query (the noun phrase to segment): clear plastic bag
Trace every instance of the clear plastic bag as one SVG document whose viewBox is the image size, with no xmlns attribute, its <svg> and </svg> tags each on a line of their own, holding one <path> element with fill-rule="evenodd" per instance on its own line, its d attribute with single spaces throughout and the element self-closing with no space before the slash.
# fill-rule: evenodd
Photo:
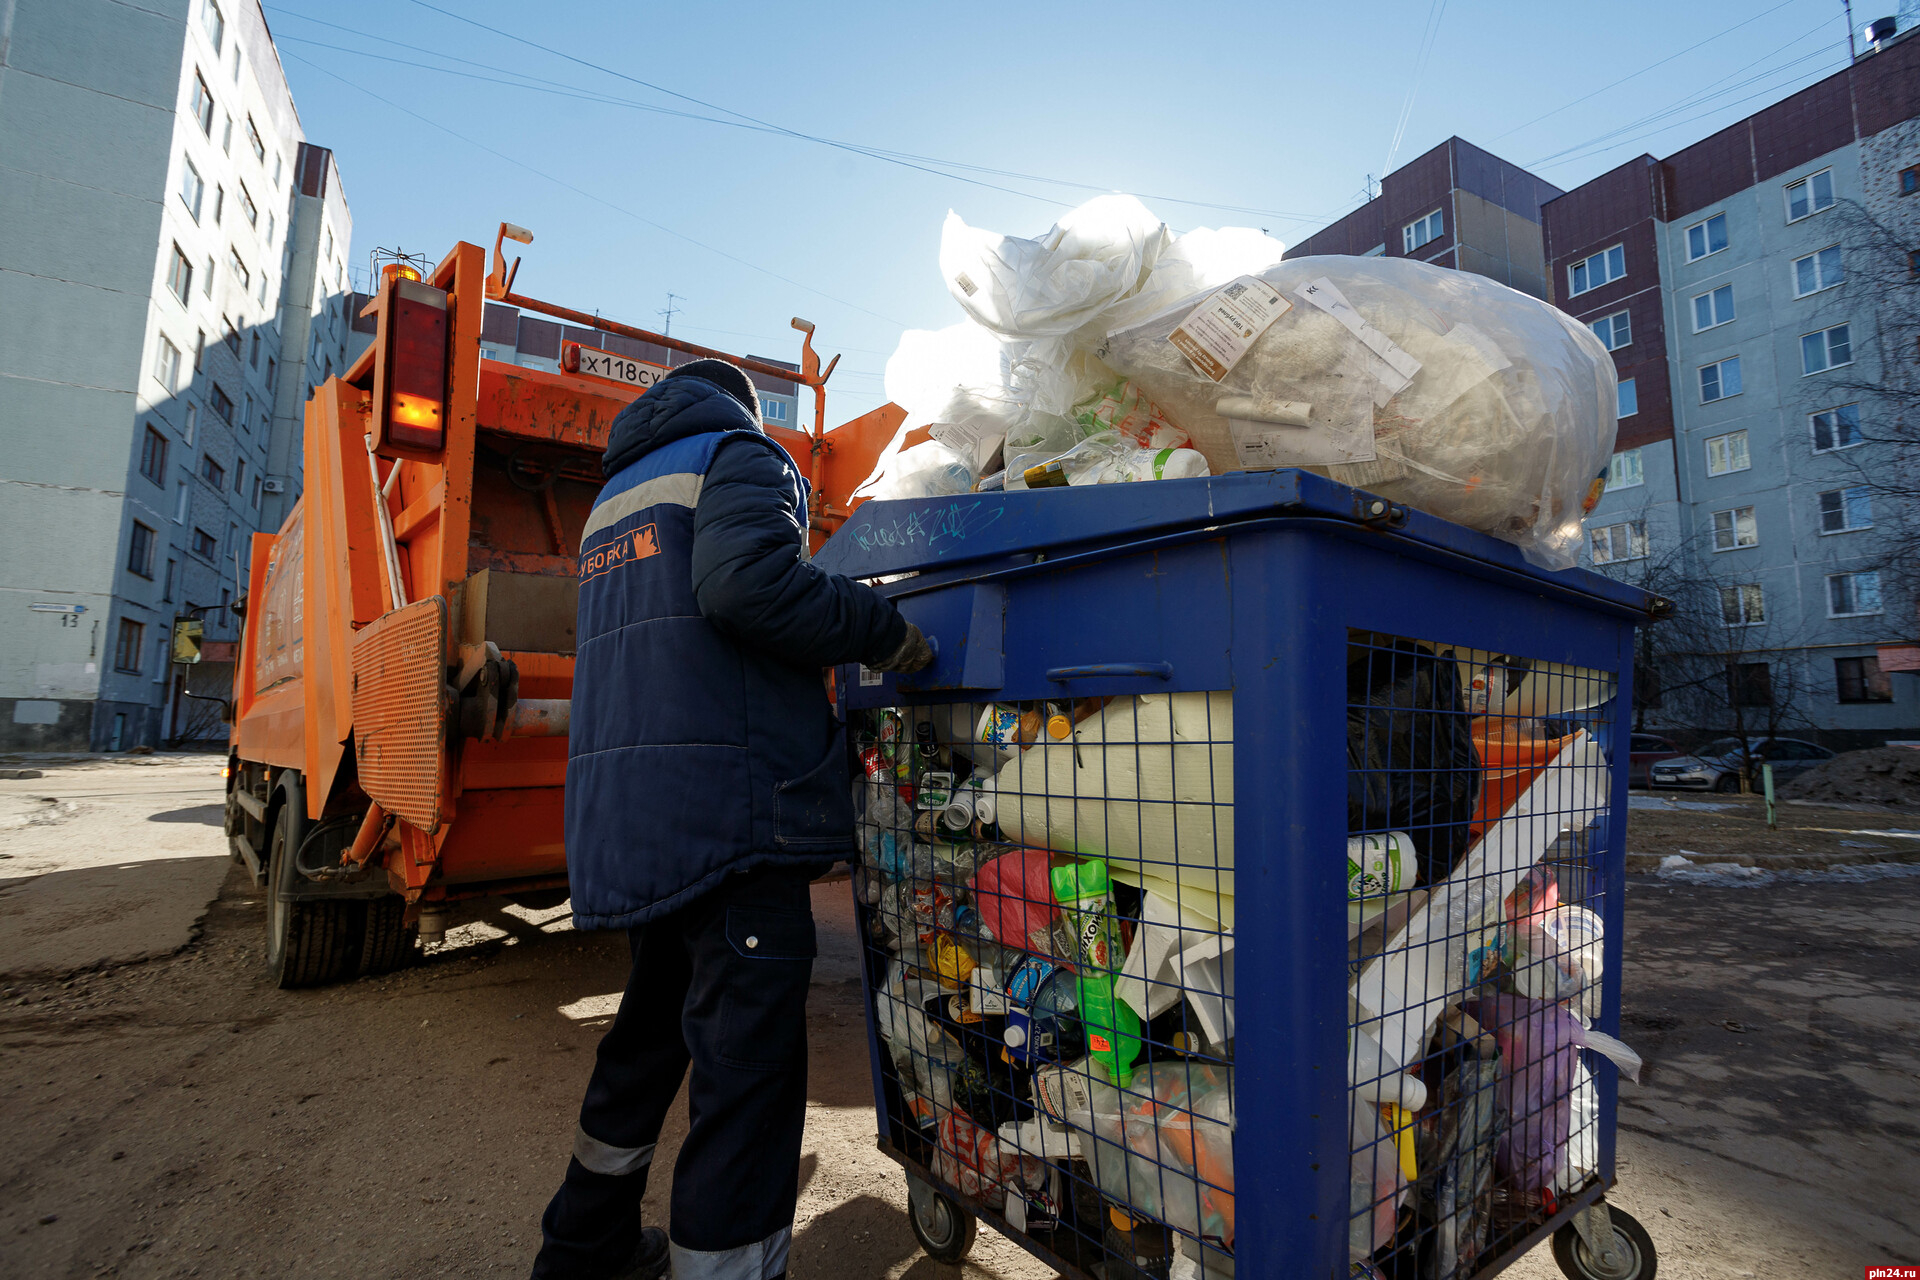
<svg viewBox="0 0 1920 1280">
<path fill-rule="evenodd" d="M 1033 488 L 1119 483 L 1148 480 L 1201 477 L 1209 474 L 1206 459 L 1195 450 L 1173 447 L 1142 449 L 1116 431 L 1106 431 L 1083 440 L 1064 453 L 1028 467 L 1021 475 L 1022 487 Z M 1014 477 L 1009 473 L 1009 488 Z"/>
<path fill-rule="evenodd" d="M 1554 307 L 1477 275 L 1399 258 L 1314 257 L 1289 260 L 1256 276 L 1285 306 L 1238 354 L 1225 350 L 1219 380 L 1204 375 L 1174 341 L 1174 332 L 1218 295 L 1195 294 L 1178 307 L 1113 333 L 1097 354 L 1133 381 L 1190 433 L 1215 470 L 1302 465 L 1513 542 L 1534 562 L 1553 569 L 1575 564 L 1582 518 L 1613 450 L 1616 429 L 1615 380 L 1611 358 L 1593 334 Z"/>
</svg>

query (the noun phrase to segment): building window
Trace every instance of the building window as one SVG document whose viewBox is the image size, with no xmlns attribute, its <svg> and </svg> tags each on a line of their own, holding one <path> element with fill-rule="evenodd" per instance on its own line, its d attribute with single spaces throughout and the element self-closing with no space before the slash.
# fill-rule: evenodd
<svg viewBox="0 0 1920 1280">
<path fill-rule="evenodd" d="M 197 420 L 197 407 L 189 401 L 185 406 L 183 440 L 189 446 L 194 445 Z"/>
<path fill-rule="evenodd" d="M 194 221 L 199 222 L 204 193 L 204 182 L 197 169 L 188 158 L 183 157 L 183 168 L 180 195 Z"/>
<path fill-rule="evenodd" d="M 214 113 L 214 102 L 203 76 L 196 71 L 191 106 L 192 113 L 202 130 L 203 134 L 210 137 Z"/>
<path fill-rule="evenodd" d="M 1436 210 L 1403 228 L 1403 251 L 1409 253 L 1441 237 L 1444 233 L 1443 210 Z"/>
<path fill-rule="evenodd" d="M 250 393 L 243 393 L 243 407 L 238 424 L 242 431 L 251 431 L 253 414 L 253 399 Z"/>
<path fill-rule="evenodd" d="M 1899 172 L 1898 177 L 1899 194 L 1903 197 L 1920 193 L 1920 166 L 1911 166 Z"/>
<path fill-rule="evenodd" d="M 241 343 L 237 328 L 230 317 L 223 315 L 222 320 L 224 330 L 223 341 L 237 360 L 241 355 Z"/>
<path fill-rule="evenodd" d="M 120 620 L 115 649 L 115 670 L 138 675 L 141 670 L 141 653 L 144 646 L 144 624 L 132 619 L 124 618 Z M 116 726 L 116 739 L 121 732 Z"/>
<path fill-rule="evenodd" d="M 264 165 L 265 157 L 265 150 L 263 140 L 252 117 L 249 113 L 245 118 L 246 134 L 248 142 L 258 161 Z"/>
<path fill-rule="evenodd" d="M 767 421 L 784 422 L 788 421 L 789 415 L 789 406 L 783 401 L 761 397 L 762 418 Z"/>
<path fill-rule="evenodd" d="M 1589 535 L 1592 562 L 1598 565 L 1645 558 L 1648 553 L 1647 539 L 1644 522 L 1634 521 L 1618 523 L 1591 529 Z"/>
<path fill-rule="evenodd" d="M 163 587 L 162 602 L 172 602 L 178 563 L 176 559 L 170 558 L 167 561 Z"/>
<path fill-rule="evenodd" d="M 192 550 L 194 554 L 208 561 L 217 561 L 217 540 L 202 528 L 194 527 L 192 539 Z"/>
<path fill-rule="evenodd" d="M 1720 587 L 1720 598 L 1723 621 L 1728 627 L 1760 624 L 1765 622 L 1764 594 L 1761 586 L 1757 584 Z"/>
<path fill-rule="evenodd" d="M 157 379 L 169 393 L 177 393 L 181 360 L 179 349 L 162 335 L 158 341 L 155 375 Z"/>
<path fill-rule="evenodd" d="M 1862 443 L 1859 422 L 1858 406 L 1849 404 L 1810 414 L 1814 452 L 1818 453 L 1850 448 Z"/>
<path fill-rule="evenodd" d="M 216 195 L 214 213 L 214 221 L 217 225 L 222 221 L 224 209 L 224 187 L 216 183 Z"/>
<path fill-rule="evenodd" d="M 1618 350 L 1631 343 L 1630 313 L 1624 310 L 1589 322 L 1589 327 L 1609 351 Z"/>
<path fill-rule="evenodd" d="M 1623 277 L 1626 273 L 1624 262 L 1624 249 L 1622 245 L 1616 245 L 1569 266 L 1570 296 L 1576 296 Z"/>
<path fill-rule="evenodd" d="M 1757 545 L 1758 540 L 1754 506 L 1747 506 L 1712 513 L 1714 551 L 1725 551 Z"/>
<path fill-rule="evenodd" d="M 1844 703 L 1889 702 L 1893 700 L 1889 676 L 1881 670 L 1877 656 L 1837 658 L 1834 661 L 1838 701 Z"/>
<path fill-rule="evenodd" d="M 265 380 L 267 389 L 271 392 L 276 389 L 277 375 L 277 364 L 274 358 L 269 356 L 266 363 L 266 376 Z"/>
<path fill-rule="evenodd" d="M 1870 489 L 1863 485 L 1855 485 L 1841 489 L 1823 492 L 1818 495 L 1822 534 L 1846 532 L 1872 527 L 1873 522 Z"/>
<path fill-rule="evenodd" d="M 210 255 L 206 262 L 204 274 L 203 292 L 207 298 L 212 299 L 214 289 L 216 268 L 214 258 Z"/>
<path fill-rule="evenodd" d="M 1696 261 L 1728 247 L 1727 220 L 1723 212 L 1687 228 L 1688 262 Z"/>
<path fill-rule="evenodd" d="M 1769 664 L 1765 662 L 1749 663 L 1729 663 L 1727 668 L 1730 705 L 1740 707 L 1767 707 L 1773 704 Z"/>
<path fill-rule="evenodd" d="M 223 154 L 231 155 L 231 143 L 233 132 L 233 122 L 231 116 L 227 115 L 224 119 L 222 147 Z"/>
<path fill-rule="evenodd" d="M 205 8 L 203 14 L 203 27 L 212 46 L 216 52 L 221 51 L 225 25 L 224 18 L 216 0 L 205 0 Z"/>
<path fill-rule="evenodd" d="M 252 484 L 250 502 L 253 509 L 258 510 L 261 504 L 262 490 L 262 478 L 256 475 Z"/>
<path fill-rule="evenodd" d="M 1829 617 L 1876 615 L 1882 611 L 1880 577 L 1877 571 L 1861 572 L 1827 576 Z"/>
<path fill-rule="evenodd" d="M 269 279 L 267 272 L 263 269 L 259 278 L 257 300 L 264 307 L 267 302 Z"/>
<path fill-rule="evenodd" d="M 1801 340 L 1803 369 L 1803 376 L 1846 365 L 1852 362 L 1849 324 L 1841 324 L 1828 329 L 1804 335 Z"/>
<path fill-rule="evenodd" d="M 276 219 L 273 213 L 269 211 L 267 225 L 264 237 L 264 243 L 268 249 L 272 249 L 275 242 Z"/>
<path fill-rule="evenodd" d="M 1642 449 L 1636 448 L 1615 453 L 1610 461 L 1606 486 L 1607 491 L 1636 487 L 1644 484 Z"/>
<path fill-rule="evenodd" d="M 1693 331 L 1698 332 L 1731 322 L 1735 317 L 1732 285 L 1723 285 L 1707 293 L 1693 297 Z"/>
<path fill-rule="evenodd" d="M 1920 279 L 1920 249 L 1908 251 L 1907 257 L 1909 274 Z"/>
<path fill-rule="evenodd" d="M 181 524 L 186 522 L 189 503 L 189 481 L 181 480 L 176 483 L 176 510 L 173 518 L 175 524 Z"/>
<path fill-rule="evenodd" d="M 1617 386 L 1617 417 L 1622 418 L 1635 415 L 1637 411 L 1637 390 L 1636 379 L 1631 378 L 1618 381 Z"/>
<path fill-rule="evenodd" d="M 238 254 L 236 250 L 230 248 L 229 261 L 229 270 L 238 281 L 243 292 L 249 287 L 251 278 L 250 273 Z"/>
<path fill-rule="evenodd" d="M 1739 357 L 1735 356 L 1699 368 L 1699 378 L 1702 403 L 1710 403 L 1740 394 L 1742 389 Z"/>
<path fill-rule="evenodd" d="M 225 469 L 209 455 L 202 455 L 199 471 L 200 476 L 216 490 L 224 489 Z"/>
<path fill-rule="evenodd" d="M 1828 169 L 1787 185 L 1785 189 L 1788 222 L 1796 221 L 1826 209 L 1834 203 L 1832 172 Z"/>
<path fill-rule="evenodd" d="M 257 208 L 243 182 L 238 184 L 239 197 L 243 214 L 250 226 L 257 226 L 258 213 Z"/>
<path fill-rule="evenodd" d="M 169 289 L 183 305 L 187 304 L 190 295 L 193 267 L 190 261 L 177 244 L 173 245 L 167 278 L 167 284 Z"/>
<path fill-rule="evenodd" d="M 214 384 L 209 391 L 209 403 L 212 410 L 222 421 L 231 427 L 234 404 L 222 388 Z"/>
<path fill-rule="evenodd" d="M 255 369 L 259 368 L 262 343 L 260 333 L 256 331 L 250 335 L 248 364 Z"/>
<path fill-rule="evenodd" d="M 1707 470 L 1709 477 L 1747 470 L 1751 466 L 1748 445 L 1748 434 L 1744 429 L 1708 438 L 1705 443 L 1707 455 Z"/>
<path fill-rule="evenodd" d="M 1795 297 L 1803 297 L 1842 284 L 1845 279 L 1840 247 L 1835 245 L 1794 260 L 1793 265 Z"/>
<path fill-rule="evenodd" d="M 128 571 L 144 578 L 151 578 L 154 530 L 139 521 L 133 521 L 126 567 Z"/>
<path fill-rule="evenodd" d="M 168 444 L 166 437 L 149 423 L 144 434 L 140 467 L 140 473 L 156 485 L 164 489 Z"/>
</svg>

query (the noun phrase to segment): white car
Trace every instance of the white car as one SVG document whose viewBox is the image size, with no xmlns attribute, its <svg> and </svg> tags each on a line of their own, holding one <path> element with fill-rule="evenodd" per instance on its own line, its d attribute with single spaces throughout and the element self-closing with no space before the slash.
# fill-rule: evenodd
<svg viewBox="0 0 1920 1280">
<path fill-rule="evenodd" d="M 1712 742 L 1695 754 L 1658 761 L 1649 767 L 1651 788 L 1673 788 L 1730 793 L 1739 792 L 1742 770 L 1750 772 L 1757 786 L 1760 764 L 1771 763 L 1776 785 L 1834 757 L 1835 753 L 1814 743 L 1793 739 L 1742 739 L 1729 737 Z"/>
</svg>

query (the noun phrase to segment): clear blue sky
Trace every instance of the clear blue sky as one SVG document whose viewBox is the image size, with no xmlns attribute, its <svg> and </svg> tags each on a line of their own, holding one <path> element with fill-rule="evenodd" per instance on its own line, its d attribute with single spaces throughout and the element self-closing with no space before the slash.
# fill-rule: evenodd
<svg viewBox="0 0 1920 1280">
<path fill-rule="evenodd" d="M 267 0 L 266 8 L 309 140 L 334 149 L 355 222 L 354 263 L 376 245 L 441 255 L 458 239 L 487 243 L 502 218 L 535 230 L 517 290 L 650 328 L 676 293 L 675 335 L 736 352 L 795 358 L 794 314 L 816 321 L 820 350 L 847 355 L 829 387 L 829 426 L 884 402 L 880 373 L 903 327 L 942 327 L 961 318 L 939 279 L 936 248 L 947 210 L 994 231 L 1036 236 L 1064 209 L 1104 189 L 1136 193 L 1174 228 L 1253 224 L 1292 244 L 1358 204 L 1365 182 L 1457 134 L 1568 189 L 1644 151 L 1665 155 L 1846 64 L 1846 26 L 1839 0 L 1639 0 L 1611 5 L 1382 0 L 1367 5 L 1179 4 L 630 4 L 608 0 L 544 6 L 481 0 L 378 0 Z M 899 154 L 894 164 L 778 130 Z M 1898 5 L 1865 0 L 1855 26 Z"/>
</svg>

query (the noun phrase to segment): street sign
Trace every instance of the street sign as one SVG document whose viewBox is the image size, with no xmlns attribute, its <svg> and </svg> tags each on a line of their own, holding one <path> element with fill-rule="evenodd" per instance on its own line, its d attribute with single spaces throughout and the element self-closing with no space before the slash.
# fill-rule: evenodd
<svg viewBox="0 0 1920 1280">
<path fill-rule="evenodd" d="M 78 615 L 87 612 L 87 606 L 78 604 L 67 604 L 47 602 L 34 602 L 29 605 L 30 611 L 45 613 Z"/>
</svg>

